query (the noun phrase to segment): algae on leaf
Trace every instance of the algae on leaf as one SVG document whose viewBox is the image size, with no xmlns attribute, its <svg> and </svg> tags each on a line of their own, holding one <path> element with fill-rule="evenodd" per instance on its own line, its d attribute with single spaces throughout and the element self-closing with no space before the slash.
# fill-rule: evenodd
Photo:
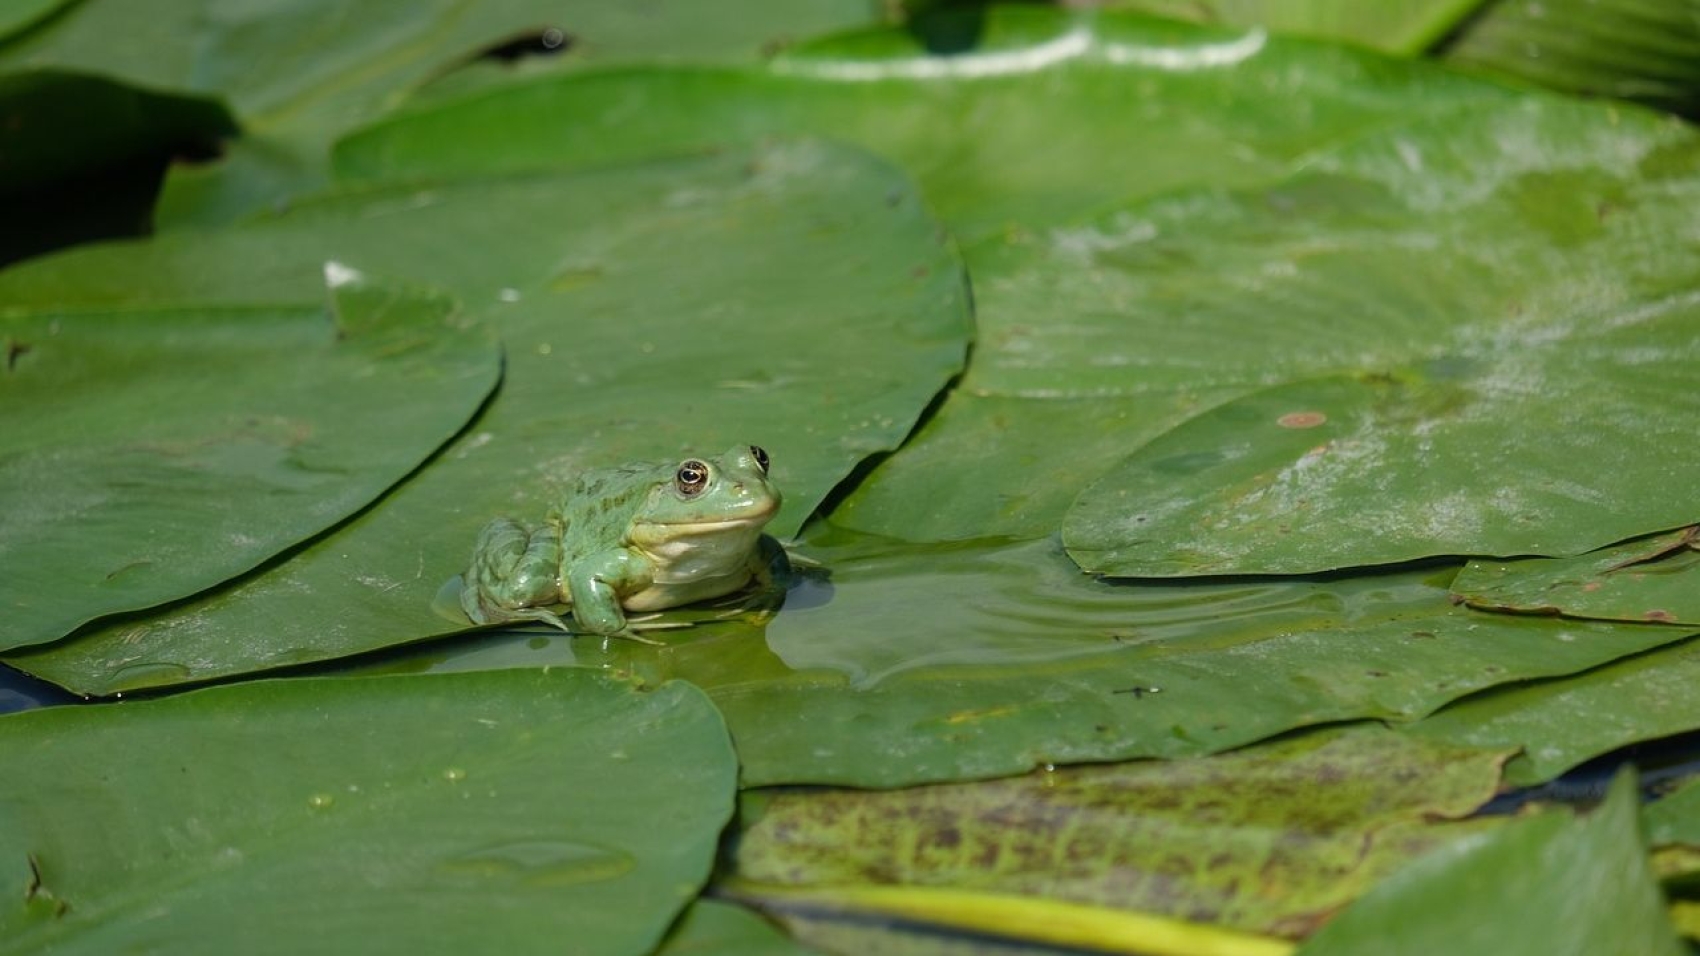
<svg viewBox="0 0 1700 956">
<path fill-rule="evenodd" d="M 843 889 L 868 885 L 929 886 L 1040 897 L 1153 913 L 1268 934 L 1301 937 L 1337 908 L 1420 854 L 1479 829 L 1481 825 L 1446 823 L 1471 813 L 1493 795 L 1507 753 L 1417 742 L 1371 724 L 1304 734 L 1226 754 L 1185 760 L 1060 768 L 1017 778 L 884 792 L 811 790 L 746 793 L 733 876 L 759 884 Z"/>
<path fill-rule="evenodd" d="M 737 765 L 721 720 L 700 692 L 680 682 L 645 691 L 583 671 L 507 672 L 420 677 L 273 681 L 210 689 L 157 701 L 48 709 L 0 718 L 0 935 L 7 953 L 381 953 L 458 952 L 558 953 L 567 939 L 583 952 L 648 954 L 709 874 L 719 835 L 731 812 Z"/>
<path fill-rule="evenodd" d="M 361 282 L 331 287 L 332 315 L 321 306 L 218 306 L 202 304 L 86 308 L 44 295 L 35 309 L 0 315 L 0 550 L 1 650 L 53 641 L 92 619 L 178 600 L 226 581 L 341 521 L 384 493 L 462 429 L 496 385 L 501 354 L 487 327 L 473 322 L 441 295 Z"/>
</svg>

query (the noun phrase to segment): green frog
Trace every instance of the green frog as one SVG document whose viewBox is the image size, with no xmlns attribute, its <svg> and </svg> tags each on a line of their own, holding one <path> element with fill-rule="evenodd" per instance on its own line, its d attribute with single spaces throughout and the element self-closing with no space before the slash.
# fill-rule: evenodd
<svg viewBox="0 0 1700 956">
<path fill-rule="evenodd" d="M 584 473 L 549 511 L 542 525 L 526 525 L 509 518 L 494 519 L 480 532 L 460 595 L 461 608 L 475 624 L 490 624 L 513 620 L 541 620 L 567 631 L 628 638 L 655 644 L 635 634 L 625 611 L 655 611 L 732 593 L 763 574 L 765 567 L 760 541 L 762 528 L 780 508 L 781 495 L 768 479 L 770 457 L 758 446 L 738 446 L 717 457 L 670 463 L 637 463 Z M 569 627 L 551 606 L 569 605 L 578 628 Z"/>
</svg>

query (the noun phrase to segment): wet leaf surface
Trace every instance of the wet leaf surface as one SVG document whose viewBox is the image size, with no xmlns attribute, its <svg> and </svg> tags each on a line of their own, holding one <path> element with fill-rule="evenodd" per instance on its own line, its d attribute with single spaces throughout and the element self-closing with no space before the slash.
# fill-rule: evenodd
<svg viewBox="0 0 1700 956">
<path fill-rule="evenodd" d="M 1521 786 L 1544 782 L 1594 757 L 1637 743 L 1700 729 L 1700 702 L 1693 691 L 1700 678 L 1700 643 L 1687 640 L 1564 678 L 1506 687 L 1465 699 L 1404 729 L 1413 735 L 1460 745 L 1484 747 L 1521 747 L 1524 751 L 1507 764 L 1507 782 Z M 1669 628 L 1687 637 L 1689 629 Z"/>
<path fill-rule="evenodd" d="M 1635 788 L 1630 774 L 1617 780 L 1605 805 L 1579 819 L 1564 811 L 1549 811 L 1454 842 L 1392 876 L 1348 908 L 1299 949 L 1300 956 L 1451 953 L 1460 956 L 1501 956 L 1563 954 L 1610 956 L 1676 956 L 1686 951 L 1673 933 L 1658 887 L 1649 871 L 1637 827 Z"/>
<path fill-rule="evenodd" d="M 1454 591 L 1473 607 L 1521 613 L 1554 613 L 1572 617 L 1669 623 L 1700 626 L 1700 548 L 1696 548 L 1696 528 L 1688 528 L 1565 559 L 1533 559 L 1507 562 L 1471 561 L 1453 582 Z"/>
<path fill-rule="evenodd" d="M 1573 672 L 1687 636 L 1675 628 L 1483 614 L 1453 605 L 1446 591 L 1451 569 L 1300 583 L 1276 580 L 1176 585 L 1108 583 L 1082 576 L 1054 542 L 977 541 L 922 547 L 839 532 L 806 536 L 800 552 L 823 563 L 826 573 L 805 573 L 770 623 L 711 622 L 660 636 L 668 646 L 656 649 L 522 631 L 437 644 L 357 666 L 364 671 L 563 665 L 616 668 L 657 680 L 682 677 L 705 688 L 726 715 L 740 752 L 745 786 L 817 782 L 880 788 L 1019 773 L 1041 765 L 1205 754 L 1253 742 L 1301 726 L 1363 718 L 1411 721 L 1472 692 L 1509 682 Z"/>
<path fill-rule="evenodd" d="M 913 36 L 873 32 L 795 51 L 764 70 L 626 70 L 514 83 L 379 123 L 338 146 L 345 177 L 476 174 L 478 170 L 621 161 L 781 132 L 827 130 L 902 161 L 961 240 L 974 278 L 979 333 L 973 366 L 933 419 L 836 509 L 841 524 L 917 540 L 1052 532 L 1079 491 L 1101 475 L 1112 506 L 1119 462 L 1153 438 L 1218 404 L 1277 385 L 1345 375 L 1441 377 L 1440 400 L 1492 393 L 1470 407 L 1503 418 L 1505 435 L 1619 436 L 1635 449 L 1624 478 L 1637 486 L 1634 514 L 1610 515 L 1592 475 L 1571 490 L 1582 455 L 1556 461 L 1540 454 L 1504 515 L 1572 535 L 1583 549 L 1690 520 L 1657 476 L 1688 465 L 1692 442 L 1665 440 L 1681 415 L 1646 413 L 1660 376 L 1678 403 L 1688 402 L 1694 342 L 1662 330 L 1643 370 L 1635 353 L 1593 355 L 1618 345 L 1600 324 L 1681 325 L 1698 268 L 1676 237 L 1691 227 L 1683 212 L 1698 189 L 1692 131 L 1645 115 L 1512 92 L 1440 72 L 1290 41 L 1084 13 L 1001 9 L 983 17 L 972 50 L 943 60 L 924 56 Z M 1517 404 L 1516 387 L 1597 359 L 1610 370 L 1574 425 L 1540 402 Z M 1313 519 L 1316 537 L 1343 542 L 1326 567 L 1386 561 L 1371 538 Z M 1434 466 L 1467 467 L 1474 452 L 1447 408 L 1437 409 Z M 1384 507 L 1414 524 L 1437 503 L 1394 480 Z M 1204 474 L 1177 477 L 1164 490 L 1209 502 L 1222 491 Z M 1477 510 L 1494 510 L 1478 472 L 1466 469 L 1454 491 Z M 1124 105 L 1131 88 L 1139 122 L 1099 122 L 1109 96 Z M 1417 550 L 1489 551 L 1505 542 L 1421 540 Z M 1555 511 L 1539 510 L 1543 480 L 1576 494 Z M 537 124 L 547 115 L 573 115 L 584 122 Z M 614 122 L 640 110 L 644 123 Z M 1477 369 L 1458 359 L 1488 355 Z"/>
<path fill-rule="evenodd" d="M 8 771 L 0 787 L 0 927 L 8 953 L 109 953 L 114 951 L 396 953 L 447 951 L 559 952 L 564 939 L 595 953 L 647 954 L 708 874 L 718 835 L 732 808 L 736 763 L 723 724 L 701 693 L 681 683 L 642 692 L 587 672 L 510 672 L 413 678 L 265 682 L 207 690 L 159 701 L 42 710 L 0 718 L 0 754 Z"/>
<path fill-rule="evenodd" d="M 1469 814 L 1494 794 L 1505 751 L 1462 749 L 1416 741 L 1377 727 L 1314 732 L 1209 758 L 1064 768 L 1004 780 L 883 792 L 806 790 L 747 793 L 734 863 L 737 877 L 764 884 L 836 887 L 879 884 L 951 887 L 1109 906 L 1271 934 L 1297 936 L 1410 859 L 1484 826 L 1441 823 Z"/>
<path fill-rule="evenodd" d="M 331 313 L 323 307 L 160 306 L 44 309 L 0 316 L 0 555 L 1 650 L 53 641 L 92 619 L 178 600 L 223 582 L 350 516 L 401 480 L 465 426 L 499 381 L 501 353 L 488 329 L 465 318 L 454 303 L 438 295 L 379 285 L 333 287 Z"/>
<path fill-rule="evenodd" d="M 961 368 L 968 333 L 965 294 L 956 258 L 895 171 L 861 154 L 816 143 L 592 173 L 362 192 L 335 197 L 275 220 L 210 236 L 186 234 L 59 257 L 0 275 L 4 294 L 90 306 L 163 298 L 170 301 L 299 296 L 305 263 L 327 255 L 359 272 L 429 277 L 462 297 L 501 334 L 508 355 L 503 388 L 478 421 L 432 465 L 375 509 L 281 564 L 194 604 L 95 630 L 66 644 L 7 658 L 12 665 L 88 694 L 160 686 L 351 654 L 467 628 L 430 610 L 439 585 L 463 569 L 479 527 L 501 513 L 540 519 L 551 497 L 584 468 L 760 443 L 771 452 L 786 506 L 769 530 L 786 536 L 863 457 L 897 445 L 938 389 Z"/>
</svg>

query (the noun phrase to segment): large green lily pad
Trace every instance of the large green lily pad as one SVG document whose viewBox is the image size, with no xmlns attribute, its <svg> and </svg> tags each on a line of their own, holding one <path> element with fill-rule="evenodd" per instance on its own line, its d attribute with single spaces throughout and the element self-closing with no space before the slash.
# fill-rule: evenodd
<svg viewBox="0 0 1700 956">
<path fill-rule="evenodd" d="M 842 887 L 875 884 L 952 887 L 964 891 L 1012 893 L 1128 909 L 1276 935 L 1305 936 L 1326 916 L 1414 857 L 1473 829 L 1445 823 L 1473 812 L 1494 794 L 1506 751 L 1491 752 L 1416 742 L 1380 727 L 1360 726 L 1300 735 L 1273 743 L 1205 758 L 1056 769 L 1003 780 L 882 792 L 802 790 L 747 794 L 734 861 L 736 878 L 767 884 Z"/>
<path fill-rule="evenodd" d="M 1690 407 L 1691 344 L 1678 331 L 1700 270 L 1680 240 L 1699 184 L 1693 131 L 1646 114 L 1510 91 L 1438 70 L 1289 40 L 1083 12 L 991 10 L 963 52 L 925 56 L 912 36 L 878 31 L 796 51 L 761 69 L 709 71 L 626 70 L 541 79 L 423 106 L 346 139 L 336 153 L 342 175 L 359 178 L 613 162 L 784 131 L 826 129 L 904 162 L 961 240 L 974 277 L 980 335 L 972 367 L 933 419 L 835 510 L 841 524 L 916 540 L 1051 532 L 1084 486 L 1107 475 L 1076 523 L 1119 530 L 1135 513 L 1121 508 L 1120 462 L 1150 440 L 1212 407 L 1276 386 L 1341 376 L 1434 380 L 1456 398 L 1499 389 L 1475 410 L 1503 415 L 1484 437 L 1524 436 L 1518 454 L 1562 423 L 1539 401 L 1519 404 L 1515 386 L 1574 367 L 1600 365 L 1566 438 L 1627 442 L 1625 513 L 1599 523 L 1598 476 L 1568 488 L 1593 452 L 1551 461 L 1568 442 L 1546 441 L 1509 496 L 1572 490 L 1584 500 L 1534 517 L 1592 547 L 1692 520 L 1676 506 L 1677 487 L 1654 478 L 1691 463 L 1693 442 L 1663 442 L 1682 415 L 1648 416 L 1650 401 Z M 1310 532 L 1350 550 L 1318 563 L 1331 567 L 1393 559 L 1368 551 L 1383 539 L 1312 520 Z M 1469 456 L 1463 428 L 1436 409 L 1433 467 L 1453 468 Z M 1208 508 L 1223 494 L 1216 474 L 1196 473 L 1163 489 Z M 1435 506 L 1398 485 L 1378 504 L 1409 520 Z M 1471 554 L 1506 542 L 1435 543 Z M 1641 335 L 1655 335 L 1648 357 L 1625 351 Z M 1195 529 L 1181 521 L 1162 532 L 1190 541 Z M 1475 501 L 1466 473 L 1452 491 Z"/>
<path fill-rule="evenodd" d="M 1700 730 L 1700 700 L 1693 691 L 1700 679 L 1700 644 L 1687 640 L 1568 677 L 1497 689 L 1457 703 L 1403 729 L 1414 735 L 1470 747 L 1518 747 L 1523 751 L 1506 765 L 1506 780 L 1515 785 L 1531 785 L 1549 780 L 1593 758 L 1635 743 Z M 1690 633 L 1690 628 L 1670 628 L 1675 633 Z"/>
<path fill-rule="evenodd" d="M 320 0 L 282 4 L 214 3 L 207 0 L 154 0 L 144 7 L 121 0 L 85 0 L 34 28 L 0 42 L 0 74 L 45 69 L 78 72 L 145 89 L 217 97 L 227 104 L 244 131 L 215 163 L 179 167 L 168 180 L 159 215 L 169 225 L 205 225 L 223 222 L 324 186 L 329 143 L 343 131 L 380 114 L 408 91 L 491 48 L 531 35 L 565 62 L 653 57 L 716 60 L 752 58 L 769 44 L 868 22 L 875 12 L 864 0 L 795 0 L 778 6 L 739 0 L 658 0 L 640 5 L 573 0 L 430 0 L 401 7 Z"/>
<path fill-rule="evenodd" d="M 381 506 L 266 572 L 195 603 L 97 630 L 61 645 L 6 658 L 16 667 L 86 693 L 106 694 L 339 656 L 466 629 L 430 610 L 439 585 L 463 569 L 480 525 L 501 513 L 540 519 L 551 497 L 583 467 L 719 451 L 733 444 L 759 443 L 770 451 L 787 504 L 770 529 L 787 536 L 863 458 L 898 444 L 936 392 L 960 369 L 970 328 L 959 261 L 897 172 L 866 155 L 816 142 L 617 170 L 361 192 L 324 200 L 277 219 L 218 234 L 177 234 L 156 241 L 65 255 L 0 275 L 0 296 L 83 304 L 300 296 L 306 263 L 331 256 L 353 271 L 427 277 L 460 295 L 500 332 L 508 351 L 504 387 L 469 431 Z"/>
<path fill-rule="evenodd" d="M 523 632 L 421 648 L 395 659 L 361 663 L 362 669 L 450 669 L 568 664 L 631 671 L 654 681 L 680 677 L 704 687 L 725 714 L 739 749 L 745 785 L 820 782 L 870 788 L 1002 776 L 1050 764 L 1201 755 L 1240 746 L 1298 727 L 1352 719 L 1415 720 L 1458 698 L 1504 683 L 1573 672 L 1685 637 L 1682 628 L 1484 614 L 1453 605 L 1447 590 L 1451 568 L 1318 582 L 1248 581 L 1205 584 L 1137 584 L 1097 581 L 1079 573 L 1054 541 L 976 541 L 924 546 L 837 533 L 806 537 L 801 552 L 825 564 L 788 593 L 786 604 L 768 624 L 710 623 L 663 635 L 663 649 Z"/>
<path fill-rule="evenodd" d="M 1473 561 L 1454 579 L 1453 590 L 1472 607 L 1521 613 L 1554 613 L 1577 617 L 1700 625 L 1700 547 L 1696 547 L 1696 528 L 1692 527 L 1565 559 L 1531 559 L 1507 562 Z"/>
<path fill-rule="evenodd" d="M 0 650 L 53 641 L 92 619 L 181 599 L 233 577 L 349 516 L 398 482 L 461 429 L 497 384 L 501 355 L 488 330 L 466 319 L 451 300 L 363 283 L 332 288 L 333 315 L 321 307 L 147 307 L 11 312 L 0 319 L 0 563 L 8 569 L 0 578 Z"/>
<path fill-rule="evenodd" d="M 1700 299 L 1689 290 L 1700 264 L 1670 245 L 1700 179 L 1636 178 L 1620 155 L 1567 156 L 1548 146 L 1581 117 L 1574 110 L 1544 110 L 1525 115 L 1518 133 L 1555 158 L 1547 169 L 1527 169 L 1493 144 L 1508 133 L 1501 114 L 1454 125 L 1443 156 L 1428 161 L 1414 130 L 1405 146 L 1421 173 L 1398 169 L 1399 138 L 1362 142 L 1316 165 L 1355 173 L 1300 177 L 1266 192 L 1192 203 L 1198 228 L 1126 253 L 1157 272 L 1129 278 L 1159 290 L 1181 264 L 1209 260 L 1216 270 L 1172 300 L 1178 313 L 1278 356 L 1303 340 L 1351 373 L 1303 379 L 1245 395 L 1191 419 L 1139 449 L 1079 495 L 1063 526 L 1070 553 L 1089 571 L 1132 576 L 1310 572 L 1444 555 L 1573 554 L 1693 521 L 1694 505 L 1669 477 L 1700 466 L 1700 447 L 1680 437 L 1700 414 Z M 1649 126 L 1636 163 L 1652 164 L 1661 138 Z M 1165 236 L 1179 223 L 1174 212 L 1152 218 Z"/>
<path fill-rule="evenodd" d="M 719 716 L 697 689 L 678 683 L 643 692 L 588 672 L 508 672 L 434 677 L 266 682 L 207 690 L 160 701 L 43 710 L 0 718 L 0 933 L 8 953 L 229 952 L 411 953 L 448 951 L 559 952 L 565 940 L 584 952 L 648 954 L 709 873 L 720 830 L 731 813 L 736 761 Z"/>
<path fill-rule="evenodd" d="M 1352 905 L 1299 949 L 1300 956 L 1361 956 L 1368 953 L 1402 956 L 1443 952 L 1460 956 L 1677 956 L 1685 952 L 1664 913 L 1663 899 L 1648 867 L 1637 823 L 1637 804 L 1633 776 L 1625 773 L 1616 780 L 1604 805 L 1580 820 L 1563 811 L 1546 812 L 1452 843 L 1399 872 Z"/>
</svg>

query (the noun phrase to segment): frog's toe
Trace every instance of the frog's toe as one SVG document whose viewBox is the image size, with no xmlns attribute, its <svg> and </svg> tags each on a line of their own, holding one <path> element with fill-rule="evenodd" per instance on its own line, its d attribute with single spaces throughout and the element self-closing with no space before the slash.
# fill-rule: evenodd
<svg viewBox="0 0 1700 956">
<path fill-rule="evenodd" d="M 668 621 L 660 620 L 661 614 L 657 612 L 627 619 L 627 630 L 667 630 L 689 628 L 695 626 L 691 621 Z"/>
<path fill-rule="evenodd" d="M 617 638 L 651 646 L 666 646 L 665 642 L 645 637 L 630 628 L 625 629 L 603 637 L 608 638 Z"/>
<path fill-rule="evenodd" d="M 508 619 L 536 621 L 547 624 L 570 634 L 576 633 L 572 627 L 557 613 L 546 608 L 524 608 L 506 612 Z"/>
</svg>

